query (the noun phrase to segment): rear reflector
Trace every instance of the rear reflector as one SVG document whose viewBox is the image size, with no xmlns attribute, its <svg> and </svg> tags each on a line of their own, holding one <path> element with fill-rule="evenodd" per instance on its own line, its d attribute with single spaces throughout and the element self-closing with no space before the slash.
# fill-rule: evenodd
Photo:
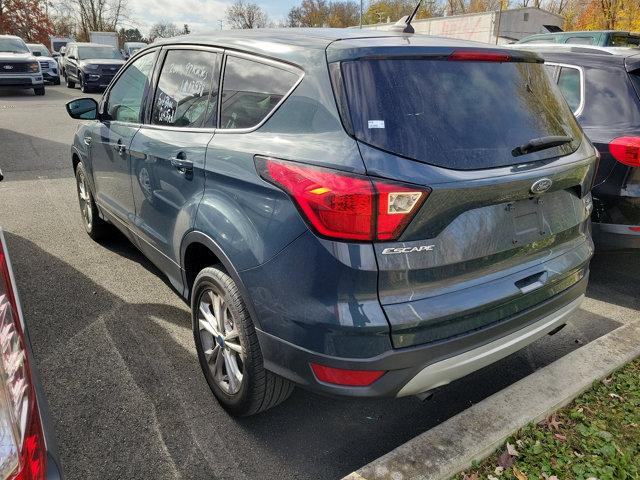
<svg viewBox="0 0 640 480">
<path fill-rule="evenodd" d="M 384 375 L 385 371 L 373 370 L 351 370 L 334 368 L 317 364 L 311 363 L 311 367 L 317 379 L 323 382 L 337 385 L 350 386 L 369 386 Z"/>
<path fill-rule="evenodd" d="M 609 150 L 612 156 L 620 163 L 633 167 L 640 167 L 640 137 L 618 137 L 609 144 Z"/>
<path fill-rule="evenodd" d="M 44 479 L 46 455 L 40 417 L 27 356 L 24 333 L 22 329 L 16 297 L 13 288 L 6 254 L 3 249 L 2 237 L 0 232 L 0 479 L 25 480 Z"/>
<path fill-rule="evenodd" d="M 256 157 L 256 166 L 262 178 L 282 189 L 292 197 L 304 217 L 318 234 L 332 238 L 357 241 L 378 241 L 395 240 L 400 236 L 430 193 L 430 189 L 405 185 L 313 166 L 268 158 Z"/>
<path fill-rule="evenodd" d="M 448 60 L 453 61 L 466 61 L 489 62 L 507 62 L 511 61 L 511 56 L 508 54 L 488 51 L 460 50 L 456 50 L 448 56 Z"/>
</svg>

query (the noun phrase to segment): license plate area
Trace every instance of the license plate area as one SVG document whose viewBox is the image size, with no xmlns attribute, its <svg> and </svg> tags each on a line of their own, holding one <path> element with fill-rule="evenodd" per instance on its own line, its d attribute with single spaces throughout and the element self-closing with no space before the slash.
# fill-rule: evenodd
<svg viewBox="0 0 640 480">
<path fill-rule="evenodd" d="M 544 202 L 543 198 L 534 198 L 507 204 L 506 210 L 511 220 L 512 230 L 512 241 L 514 245 L 525 245 L 536 241 L 547 235 L 544 219 Z"/>
</svg>

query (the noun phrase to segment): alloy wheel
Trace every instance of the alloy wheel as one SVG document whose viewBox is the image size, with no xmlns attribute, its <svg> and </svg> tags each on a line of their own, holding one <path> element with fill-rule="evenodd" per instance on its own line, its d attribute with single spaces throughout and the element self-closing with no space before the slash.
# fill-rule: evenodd
<svg viewBox="0 0 640 480">
<path fill-rule="evenodd" d="M 199 300 L 198 317 L 200 339 L 203 352 L 213 378 L 222 391 L 229 395 L 237 394 L 241 390 L 244 374 L 244 367 L 245 351 L 243 347 L 238 327 L 234 321 L 233 316 L 223 296 L 211 288 L 203 290 Z"/>
<path fill-rule="evenodd" d="M 80 205 L 81 213 L 86 224 L 88 228 L 91 228 L 93 217 L 91 199 L 90 194 L 88 188 L 86 184 L 85 178 L 83 173 L 79 173 L 77 178 L 78 196 Z"/>
</svg>

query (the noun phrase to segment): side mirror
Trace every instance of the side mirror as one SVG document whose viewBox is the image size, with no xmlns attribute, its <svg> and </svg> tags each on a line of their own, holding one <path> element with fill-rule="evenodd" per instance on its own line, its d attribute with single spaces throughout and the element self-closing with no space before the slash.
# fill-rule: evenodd
<svg viewBox="0 0 640 480">
<path fill-rule="evenodd" d="M 83 98 L 71 101 L 66 104 L 66 108 L 69 115 L 74 119 L 87 120 L 94 120 L 98 118 L 98 104 L 94 98 Z"/>
</svg>

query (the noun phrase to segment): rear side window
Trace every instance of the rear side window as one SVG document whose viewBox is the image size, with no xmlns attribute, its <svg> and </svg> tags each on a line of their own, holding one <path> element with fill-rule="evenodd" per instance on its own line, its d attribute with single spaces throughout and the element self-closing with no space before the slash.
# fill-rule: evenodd
<svg viewBox="0 0 640 480">
<path fill-rule="evenodd" d="M 578 69 L 567 67 L 561 67 L 558 79 L 558 86 L 572 111 L 577 112 L 581 103 L 581 97 L 582 93 L 581 84 L 581 75 Z"/>
<path fill-rule="evenodd" d="M 573 116 L 541 63 L 454 61 L 412 58 L 408 59 L 375 59 L 343 62 L 342 70 L 348 105 L 355 136 L 360 140 L 385 151 L 427 163 L 454 169 L 481 169 L 524 163 L 570 153 L 577 148 L 581 134 Z M 569 144 L 515 157 L 512 150 L 534 139 L 553 135 L 567 135 L 577 140 Z"/>
<path fill-rule="evenodd" d="M 179 127 L 198 128 L 216 118 L 220 61 L 220 54 L 215 52 L 191 50 L 172 50 L 167 53 L 160 75 L 154 100 L 151 120 L 152 124 Z"/>
<path fill-rule="evenodd" d="M 300 75 L 286 69 L 277 67 L 272 65 L 234 56 L 228 56 L 226 62 L 223 85 L 220 127 L 224 129 L 241 129 L 254 127 L 263 121 L 274 109 L 299 80 Z"/>
</svg>

